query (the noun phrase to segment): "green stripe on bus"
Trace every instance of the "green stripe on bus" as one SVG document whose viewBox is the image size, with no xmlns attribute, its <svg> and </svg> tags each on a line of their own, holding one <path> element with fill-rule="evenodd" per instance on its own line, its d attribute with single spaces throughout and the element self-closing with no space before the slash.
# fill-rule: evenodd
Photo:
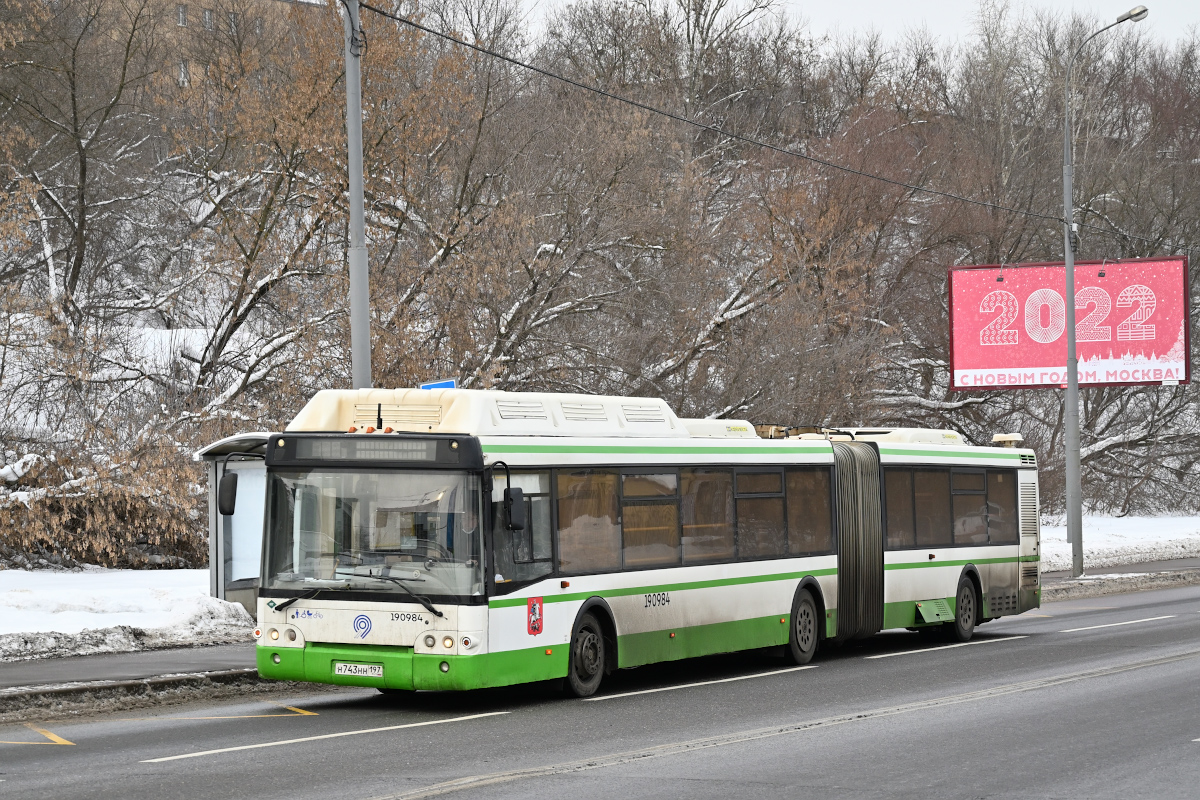
<svg viewBox="0 0 1200 800">
<path fill-rule="evenodd" d="M 577 454 L 640 454 L 663 455 L 725 454 L 748 455 L 795 454 L 828 454 L 832 451 L 828 447 L 762 446 L 636 446 L 600 445 L 528 445 L 506 444 L 481 444 L 484 453 Z"/>
<path fill-rule="evenodd" d="M 1039 556 L 1014 556 L 1008 557 L 960 560 L 954 561 L 939 561 L 935 560 L 915 562 L 905 562 L 885 564 L 885 570 L 892 570 L 964 566 L 970 564 L 979 565 L 1039 561 Z"/>
<path fill-rule="evenodd" d="M 884 609 L 884 615 L 883 630 L 914 627 L 937 627 L 937 624 L 929 624 L 920 619 L 916 607 L 916 601 L 909 600 L 900 602 L 886 603 Z M 956 598 L 950 597 L 944 599 L 952 612 L 956 612 Z M 928 601 L 935 598 L 927 598 Z"/>
<path fill-rule="evenodd" d="M 951 453 L 938 453 L 925 450 L 916 450 L 889 448 L 880 447 L 882 455 L 915 456 L 938 458 L 952 460 L 960 458 L 1021 460 L 1021 453 L 986 453 L 966 451 L 962 451 Z"/>
<path fill-rule="evenodd" d="M 617 597 L 675 591 L 676 592 L 689 590 L 789 580 L 798 580 L 806 576 L 816 577 L 836 574 L 836 567 L 826 569 L 722 579 L 654 585 L 615 589 L 604 589 L 588 592 L 579 592 L 543 597 L 543 602 L 548 603 L 582 601 L 592 597 Z M 498 608 L 522 606 L 527 605 L 528 596 L 489 600 L 489 608 Z"/>
<path fill-rule="evenodd" d="M 667 629 L 619 636 L 617 651 L 619 667 L 624 668 L 659 662 L 780 645 L 788 643 L 790 615 L 785 613 L 770 616 Z"/>
</svg>

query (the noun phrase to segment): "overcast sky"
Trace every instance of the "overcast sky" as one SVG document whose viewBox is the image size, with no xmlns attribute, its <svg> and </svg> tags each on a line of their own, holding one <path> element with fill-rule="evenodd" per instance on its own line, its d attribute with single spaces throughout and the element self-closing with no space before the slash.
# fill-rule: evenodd
<svg viewBox="0 0 1200 800">
<path fill-rule="evenodd" d="M 805 18 L 813 34 L 849 33 L 873 27 L 888 36 L 912 28 L 925 27 L 938 38 L 948 41 L 970 37 L 980 5 L 973 0 L 830 0 L 783 0 L 783 7 L 789 16 Z M 1163 40 L 1176 40 L 1189 28 L 1200 27 L 1200 0 L 1152 0 L 1144 4 L 1151 10 L 1148 18 L 1137 24 Z M 1137 3 L 1120 0 L 1012 0 L 1010 13 L 1017 19 L 1039 8 L 1069 14 L 1072 10 L 1093 15 L 1097 20 L 1110 21 Z M 570 0 L 524 0 L 534 26 L 540 27 L 541 18 L 551 9 L 567 5 Z"/>
</svg>

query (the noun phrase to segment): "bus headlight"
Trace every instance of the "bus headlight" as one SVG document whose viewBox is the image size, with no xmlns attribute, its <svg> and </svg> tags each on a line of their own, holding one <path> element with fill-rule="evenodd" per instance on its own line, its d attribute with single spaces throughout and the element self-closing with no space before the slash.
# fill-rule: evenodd
<svg viewBox="0 0 1200 800">
<path fill-rule="evenodd" d="M 273 640 L 279 640 L 279 631 L 276 629 L 271 629 L 269 632 L 269 637 Z"/>
<path fill-rule="evenodd" d="M 289 629 L 287 632 L 287 637 L 289 641 L 296 641 L 297 637 L 297 632 L 293 629 Z"/>
<path fill-rule="evenodd" d="M 424 637 L 424 643 L 426 647 L 433 648 L 436 644 L 436 637 L 431 634 Z"/>
<path fill-rule="evenodd" d="M 454 644 L 454 640 L 451 636 L 447 636 L 443 638 L 442 643 L 444 647 L 448 649 L 453 648 Z"/>
</svg>

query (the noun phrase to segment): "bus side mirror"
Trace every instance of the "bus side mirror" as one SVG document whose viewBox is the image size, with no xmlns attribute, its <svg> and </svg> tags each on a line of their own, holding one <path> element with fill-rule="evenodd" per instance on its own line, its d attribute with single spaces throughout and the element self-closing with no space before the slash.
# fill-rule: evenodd
<svg viewBox="0 0 1200 800">
<path fill-rule="evenodd" d="M 523 490 L 519 488 L 505 488 L 503 495 L 503 503 L 505 527 L 511 531 L 523 531 L 526 527 L 526 512 L 523 495 Z"/>
<path fill-rule="evenodd" d="M 220 479 L 218 489 L 218 509 L 220 514 L 224 516 L 232 516 L 235 510 L 238 476 L 236 472 L 225 472 Z"/>
</svg>

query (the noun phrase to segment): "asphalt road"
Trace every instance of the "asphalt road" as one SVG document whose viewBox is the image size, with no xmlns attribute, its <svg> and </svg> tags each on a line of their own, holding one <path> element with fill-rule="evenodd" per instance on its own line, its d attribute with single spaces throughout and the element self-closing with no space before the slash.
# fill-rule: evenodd
<svg viewBox="0 0 1200 800">
<path fill-rule="evenodd" d="M 625 671 L 609 681 L 595 701 L 565 700 L 545 686 L 456 694 L 423 693 L 403 702 L 360 689 L 236 701 L 230 701 L 0 728 L 0 798 L 361 798 L 435 796 L 458 798 L 673 798 L 782 797 L 1015 798 L 1196 797 L 1200 783 L 1200 586 L 1051 604 L 1039 611 L 981 626 L 972 645 L 939 648 L 909 633 L 887 634 L 820 654 L 810 669 L 786 669 L 780 659 L 764 652 L 711 658 Z"/>
</svg>

